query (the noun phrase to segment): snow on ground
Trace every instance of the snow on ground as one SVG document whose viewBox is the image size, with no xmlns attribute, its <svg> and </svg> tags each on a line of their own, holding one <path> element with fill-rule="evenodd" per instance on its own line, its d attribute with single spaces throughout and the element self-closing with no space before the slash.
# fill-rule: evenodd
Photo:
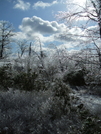
<svg viewBox="0 0 101 134">
<path fill-rule="evenodd" d="M 80 96 L 81 101 L 82 99 L 83 104 L 85 104 L 85 105 L 91 112 L 92 113 L 100 117 L 101 119 L 101 98 L 97 96 L 91 95 L 82 95 L 84 96 Z"/>
<path fill-rule="evenodd" d="M 78 91 L 77 90 L 73 91 L 75 92 L 75 96 L 76 96 L 81 100 L 79 101 L 85 105 L 85 108 L 86 106 L 88 110 L 89 109 L 91 113 L 101 118 L 101 97 L 100 97 L 96 95 L 91 95 L 86 93 L 86 90 L 83 89 L 82 91 L 82 89 Z"/>
</svg>

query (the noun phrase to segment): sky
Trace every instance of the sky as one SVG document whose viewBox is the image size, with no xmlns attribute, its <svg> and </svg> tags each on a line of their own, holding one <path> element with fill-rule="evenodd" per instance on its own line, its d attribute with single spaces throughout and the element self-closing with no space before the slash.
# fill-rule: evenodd
<svg viewBox="0 0 101 134">
<path fill-rule="evenodd" d="M 14 27 L 18 29 L 16 30 L 20 30 L 18 28 L 19 25 L 21 25 L 22 20 L 27 17 L 32 18 L 34 16 L 36 16 L 44 20 L 52 21 L 55 20 L 54 15 L 57 11 L 65 9 L 66 11 L 66 7 L 65 4 L 61 4 L 62 2 L 60 1 L 59 3 L 57 0 L 51 1 L 53 0 L 48 0 L 48 3 L 47 0 L 40 1 L 34 0 L 0 0 L 0 20 L 6 20 L 11 22 L 12 24 L 13 22 Z"/>
<path fill-rule="evenodd" d="M 60 47 L 64 45 L 65 47 L 70 49 L 71 48 L 79 43 L 81 39 L 79 37 L 79 39 L 69 36 L 64 36 L 67 31 L 68 31 L 69 34 L 73 33 L 77 33 L 75 34 L 82 32 L 80 28 L 75 27 L 71 29 L 68 28 L 64 22 L 60 22 L 56 17 L 56 15 L 58 12 L 59 11 L 67 11 L 71 8 L 73 9 L 73 7 L 69 7 L 68 8 L 67 2 L 69 2 L 69 0 L 44 0 L 40 1 L 36 0 L 0 0 L 0 20 L 8 21 L 13 24 L 16 34 L 17 35 L 13 38 L 21 40 L 25 39 L 30 40 L 34 40 L 35 38 L 39 38 L 43 46 L 45 45 L 45 46 L 50 44 L 53 43 L 56 45 L 60 45 Z M 73 1 L 82 6 L 84 4 L 85 0 L 80 0 L 82 1 L 76 0 Z"/>
</svg>

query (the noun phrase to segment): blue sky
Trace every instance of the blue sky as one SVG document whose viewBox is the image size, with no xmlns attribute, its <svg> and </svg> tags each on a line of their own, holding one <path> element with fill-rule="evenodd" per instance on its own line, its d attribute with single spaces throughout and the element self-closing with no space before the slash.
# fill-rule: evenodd
<svg viewBox="0 0 101 134">
<path fill-rule="evenodd" d="M 5 20 L 11 22 L 9 23 L 13 23 L 14 27 L 18 30 L 18 27 L 21 23 L 23 18 L 28 17 L 36 16 L 42 18 L 43 20 L 47 20 L 51 21 L 56 20 L 54 14 L 58 13 L 57 12 L 57 11 L 62 10 L 66 10 L 66 5 L 61 1 L 53 0 L 55 1 L 49 0 L 48 1 L 47 3 L 47 0 L 40 1 L 34 0 L 0 0 L 0 20 Z"/>
<path fill-rule="evenodd" d="M 74 27 L 71 29 L 68 28 L 65 23 L 63 23 L 59 22 L 55 16 L 58 12 L 59 11 L 65 11 L 69 10 L 67 3 L 70 0 L 44 0 L 40 1 L 36 0 L 0 0 L 0 20 L 8 21 L 13 24 L 13 25 L 15 29 L 16 33 L 15 39 L 24 40 L 22 39 L 33 40 L 37 37 L 39 38 L 43 45 L 44 47 L 44 44 L 55 43 L 60 45 L 60 47 L 64 45 L 67 48 L 71 48 L 75 46 L 81 42 L 85 40 L 86 39 L 82 39 L 69 36 L 65 36 L 65 35 L 68 30 L 68 34 L 77 33 L 75 34 L 81 33 L 83 34 L 82 30 L 80 28 L 76 27 Z M 76 0 L 73 1 L 81 5 L 83 5 L 85 0 L 80 0 L 82 1 Z M 73 10 L 73 7 L 71 7 L 69 8 Z"/>
<path fill-rule="evenodd" d="M 67 10 L 67 7 L 65 3 L 63 3 L 67 1 L 63 0 L 44 0 L 40 1 L 34 0 L 0 0 L 0 20 L 8 21 L 13 24 L 14 27 L 17 34 L 16 38 L 23 39 L 34 39 L 35 36 L 38 36 L 42 42 L 42 43 L 46 43 L 51 41 L 54 42 L 55 40 L 53 39 L 55 36 L 56 33 L 58 37 L 59 35 L 57 34 L 62 33 L 66 30 L 66 26 L 64 24 L 60 24 L 60 22 L 57 22 L 55 15 L 57 14 L 57 12 L 62 10 L 65 11 Z M 59 41 L 57 38 L 56 41 Z"/>
</svg>

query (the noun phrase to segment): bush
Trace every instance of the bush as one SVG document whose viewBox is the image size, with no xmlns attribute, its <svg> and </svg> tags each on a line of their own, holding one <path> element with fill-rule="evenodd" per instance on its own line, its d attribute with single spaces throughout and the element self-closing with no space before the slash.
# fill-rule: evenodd
<svg viewBox="0 0 101 134">
<path fill-rule="evenodd" d="M 11 67 L 9 65 L 5 65 L 5 66 L 0 67 L 0 84 L 1 88 L 6 89 L 7 91 L 8 87 L 12 87 L 13 81 L 12 80 L 12 76 Z"/>
<path fill-rule="evenodd" d="M 77 86 L 81 86 L 85 85 L 85 83 L 84 74 L 82 70 L 77 70 L 79 71 L 73 71 L 68 73 L 64 75 L 63 80 L 65 82 L 69 83 L 70 85 Z"/>
<path fill-rule="evenodd" d="M 21 90 L 30 91 L 36 88 L 35 82 L 38 76 L 35 72 L 32 73 L 28 72 L 30 73 L 21 72 L 22 73 L 18 73 L 17 75 L 15 75 L 13 80 L 14 82 L 14 87 L 15 87 Z"/>
<path fill-rule="evenodd" d="M 8 65 L 0 67 L 0 88 L 2 89 L 9 90 L 9 88 L 14 88 L 27 91 L 38 90 L 38 91 L 41 90 L 45 90 L 49 87 L 47 87 L 48 85 L 46 81 L 35 72 L 32 72 L 30 69 L 27 73 L 23 71 L 24 72 L 14 72 L 11 66 Z"/>
<path fill-rule="evenodd" d="M 67 114 L 69 113 L 70 109 L 71 101 L 70 96 L 71 90 L 69 86 L 64 83 L 61 79 L 56 79 L 53 84 L 52 90 L 54 94 L 53 101 L 54 102 L 55 102 L 52 106 L 55 111 L 52 113 L 55 113 L 56 117 L 60 111 L 59 117 L 60 116 L 61 118 L 62 115 Z"/>
<path fill-rule="evenodd" d="M 101 121 L 95 117 L 87 117 L 84 122 L 82 126 L 82 129 L 81 130 L 82 134 L 101 134 Z"/>
</svg>

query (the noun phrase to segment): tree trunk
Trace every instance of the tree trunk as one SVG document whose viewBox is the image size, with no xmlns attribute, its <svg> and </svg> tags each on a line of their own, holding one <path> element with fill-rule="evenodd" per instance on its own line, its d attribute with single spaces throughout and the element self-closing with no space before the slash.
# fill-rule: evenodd
<svg viewBox="0 0 101 134">
<path fill-rule="evenodd" d="M 2 40 L 1 48 L 0 53 L 0 58 L 4 58 L 3 57 L 4 45 L 4 41 Z"/>
</svg>

